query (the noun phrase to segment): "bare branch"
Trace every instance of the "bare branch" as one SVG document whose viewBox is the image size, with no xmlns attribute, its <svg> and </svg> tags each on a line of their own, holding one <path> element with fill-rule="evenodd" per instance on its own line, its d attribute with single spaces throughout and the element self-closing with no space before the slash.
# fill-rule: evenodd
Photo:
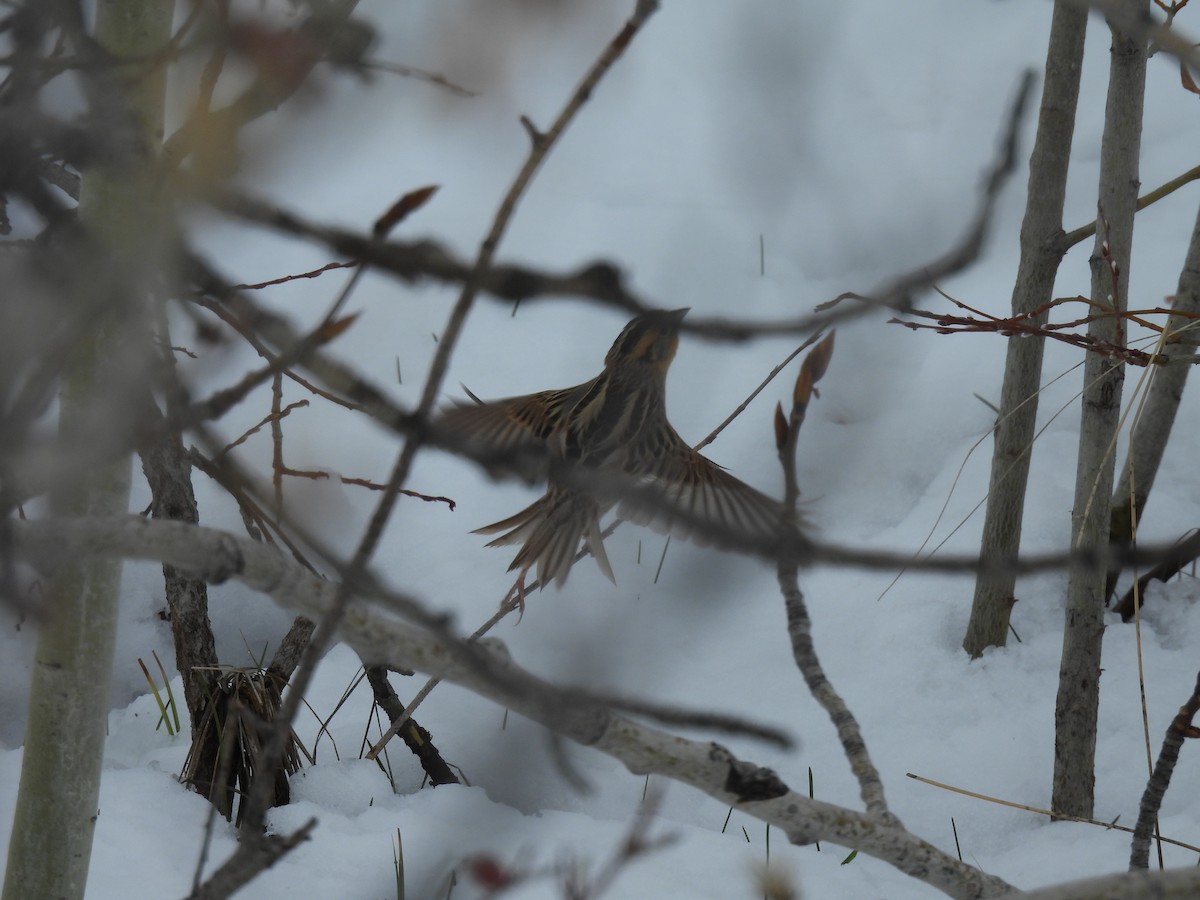
<svg viewBox="0 0 1200 900">
<path fill-rule="evenodd" d="M 1141 211 L 1191 182 L 1200 179 L 1200 166 L 1196 166 L 1138 198 L 1136 205 L 1137 211 Z M 1062 241 L 1064 250 L 1074 246 L 1095 235 L 1097 222 L 1094 220 L 1088 224 L 1075 229 L 1063 236 Z"/>
<path fill-rule="evenodd" d="M 876 857 L 956 898 L 994 897 L 1011 890 L 1005 882 L 965 864 L 880 817 L 817 801 L 790 789 L 773 771 L 739 759 L 715 743 L 690 741 L 622 717 L 584 692 L 559 690 L 513 664 L 496 640 L 485 641 L 472 650 L 460 641 L 451 645 L 356 600 L 349 605 L 338 633 L 368 663 L 437 674 L 579 742 L 616 758 L 636 774 L 655 773 L 685 783 L 784 831 L 793 842 L 831 841 Z M 269 547 L 203 527 L 124 517 L 115 519 L 49 520 L 13 523 L 14 551 L 18 556 L 44 566 L 66 553 L 74 558 L 97 555 L 163 560 L 213 583 L 233 577 L 307 618 L 323 619 L 335 603 L 339 586 L 318 578 Z M 357 596 L 391 596 L 380 589 L 356 592 Z"/>
<path fill-rule="evenodd" d="M 1200 707 L 1200 675 L 1191 695 L 1168 727 L 1154 769 L 1148 781 L 1139 806 L 1139 813 L 1131 848 L 1130 870 L 1148 869 L 1150 838 L 1155 828 L 1159 811 L 1185 739 L 1200 737 L 1200 729 L 1192 723 Z"/>
<path fill-rule="evenodd" d="M 893 826 L 900 827 L 900 821 L 889 810 L 878 770 L 871 759 L 856 718 L 828 678 L 818 657 L 812 634 L 812 624 L 799 583 L 799 569 L 802 559 L 786 549 L 777 558 L 776 567 L 778 584 L 785 603 L 789 636 L 796 665 L 813 696 L 830 717 L 852 770 L 859 783 L 861 796 L 868 812 Z M 824 374 L 833 351 L 835 334 L 831 333 L 816 345 L 803 362 L 793 390 L 790 410 L 785 418 L 781 407 L 777 407 L 776 418 L 779 456 L 785 479 L 784 518 L 780 529 L 794 528 L 799 491 L 796 467 L 798 438 L 815 385 Z"/>
<path fill-rule="evenodd" d="M 1187 900 L 1196 896 L 1200 888 L 1200 869 L 1191 867 L 1164 871 L 1143 871 L 1102 876 L 1035 890 L 1019 894 L 1020 900 L 1169 900 Z"/>
<path fill-rule="evenodd" d="M 242 840 L 234 854 L 203 883 L 189 894 L 187 900 L 225 900 L 273 865 L 298 845 L 308 840 L 317 823 L 316 818 L 311 818 L 300 828 L 288 835 L 268 835 Z"/>
</svg>

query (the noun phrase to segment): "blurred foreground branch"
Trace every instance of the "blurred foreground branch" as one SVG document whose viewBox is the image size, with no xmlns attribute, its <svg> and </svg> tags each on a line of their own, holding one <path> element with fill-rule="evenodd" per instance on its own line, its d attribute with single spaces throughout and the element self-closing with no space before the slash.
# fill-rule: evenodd
<svg viewBox="0 0 1200 900">
<path fill-rule="evenodd" d="M 681 781 L 784 831 L 794 843 L 829 841 L 867 853 L 956 898 L 998 897 L 1011 889 L 1005 882 L 958 861 L 917 837 L 874 816 L 817 801 L 790 789 L 773 771 L 741 760 L 716 743 L 693 741 L 635 722 L 582 692 L 559 689 L 526 672 L 510 660 L 499 641 L 487 640 L 469 649 L 460 641 L 453 647 L 355 597 L 343 616 L 338 635 L 367 662 L 436 674 L 550 728 L 556 732 L 616 758 L 636 774 L 658 774 Z M 14 550 L 19 557 L 44 567 L 59 558 L 119 557 L 161 560 L 213 583 L 235 578 L 291 610 L 314 619 L 327 615 L 340 589 L 267 546 L 204 527 L 127 517 L 118 519 L 21 522 L 14 526 Z"/>
<path fill-rule="evenodd" d="M 454 284 L 471 284 L 495 298 L 508 302 L 577 296 L 640 315 L 655 308 L 626 286 L 618 266 L 601 260 L 565 273 L 509 264 L 467 263 L 437 241 L 386 241 L 342 228 L 321 224 L 240 190 L 214 190 L 206 185 L 199 198 L 233 217 L 323 244 L 335 253 L 390 273 L 408 284 L 428 280 Z M 916 296 L 945 278 L 969 268 L 979 258 L 992 223 L 999 196 L 1017 166 L 1017 131 L 1032 93 L 1033 73 L 1024 72 L 1003 125 L 996 159 L 987 171 L 974 216 L 956 245 L 940 256 L 897 276 L 868 295 L 847 292 L 817 307 L 813 315 L 771 322 L 754 323 L 728 318 L 689 318 L 681 330 L 712 339 L 742 341 L 763 335 L 809 334 L 880 309 L 908 310 Z M 555 131 L 545 134 L 532 130 L 535 147 Z"/>
</svg>

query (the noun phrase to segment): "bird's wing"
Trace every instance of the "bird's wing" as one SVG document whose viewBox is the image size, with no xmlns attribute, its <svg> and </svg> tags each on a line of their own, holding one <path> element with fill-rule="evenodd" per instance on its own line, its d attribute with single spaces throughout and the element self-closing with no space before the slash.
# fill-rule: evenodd
<svg viewBox="0 0 1200 900">
<path fill-rule="evenodd" d="M 674 435 L 672 439 L 660 438 L 662 445 L 652 452 L 637 455 L 650 466 L 633 473 L 641 484 L 654 490 L 649 495 L 624 498 L 619 504 L 618 515 L 622 518 L 704 544 L 740 545 L 761 547 L 779 537 L 783 510 L 782 504 L 740 480 L 703 456 Z"/>
<path fill-rule="evenodd" d="M 591 382 L 565 389 L 543 392 L 486 402 L 477 400 L 459 401 L 441 414 L 434 424 L 437 428 L 466 441 L 468 448 L 491 454 L 518 454 L 523 450 L 545 450 L 553 436 L 561 431 L 563 421 Z"/>
</svg>

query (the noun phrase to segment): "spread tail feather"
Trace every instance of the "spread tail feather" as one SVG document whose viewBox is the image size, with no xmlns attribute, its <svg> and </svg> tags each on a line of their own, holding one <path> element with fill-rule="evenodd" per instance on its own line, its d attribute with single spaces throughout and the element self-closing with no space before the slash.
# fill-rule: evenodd
<svg viewBox="0 0 1200 900">
<path fill-rule="evenodd" d="M 536 568 L 537 578 L 543 588 L 552 581 L 559 587 L 563 585 L 573 564 L 582 539 L 607 578 L 615 583 L 613 571 L 605 550 L 599 525 L 600 507 L 592 498 L 572 492 L 552 489 L 544 497 L 512 516 L 475 530 L 475 533 L 488 534 L 504 533 L 489 542 L 487 546 L 500 546 L 518 543 L 522 544 L 509 570 Z"/>
</svg>

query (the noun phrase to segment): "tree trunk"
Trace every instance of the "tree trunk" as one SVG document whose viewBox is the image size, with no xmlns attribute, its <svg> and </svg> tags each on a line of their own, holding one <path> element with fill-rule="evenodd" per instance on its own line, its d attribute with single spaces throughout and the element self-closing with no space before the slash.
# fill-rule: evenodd
<svg viewBox="0 0 1200 900">
<path fill-rule="evenodd" d="M 1140 520 L 1157 473 L 1184 389 L 1191 365 L 1200 345 L 1200 331 L 1196 317 L 1200 315 L 1200 211 L 1198 213 L 1173 305 L 1173 312 L 1166 323 L 1166 335 L 1159 353 L 1167 363 L 1153 368 L 1145 400 L 1134 426 L 1126 465 L 1122 467 L 1119 482 L 1112 500 L 1110 540 L 1126 544 L 1133 540 L 1135 526 Z"/>
<path fill-rule="evenodd" d="M 1110 79 L 1102 144 L 1096 244 L 1091 259 L 1091 299 L 1100 308 L 1124 309 L 1138 187 L 1138 169 L 1146 68 L 1145 43 L 1131 39 L 1114 29 L 1111 52 Z M 1105 566 L 1075 566 L 1070 575 L 1056 711 L 1055 760 L 1051 808 L 1058 813 L 1089 818 L 1093 812 L 1094 765 L 1106 575 Z M 1089 351 L 1085 359 L 1078 465 L 1072 523 L 1074 548 L 1096 548 L 1107 546 L 1115 465 L 1115 446 L 1124 374 L 1122 365 Z M 1123 346 L 1124 320 L 1115 315 L 1097 317 L 1089 326 L 1089 336 Z M 1148 15 L 1148 0 L 1123 0 L 1126 9 Z"/>
<path fill-rule="evenodd" d="M 117 622 L 121 567 L 115 560 L 62 564 L 50 580 L 34 659 L 27 732 L 3 894 L 4 900 L 83 898 L 96 818 Z M 105 418 L 111 430 L 120 430 L 124 413 L 111 402 L 129 385 L 115 382 L 132 374 L 143 342 L 136 311 L 144 304 L 145 272 L 155 242 L 144 238 L 153 224 L 144 213 L 138 189 L 130 190 L 129 175 L 89 172 L 83 184 L 79 216 L 92 242 L 110 252 L 108 269 L 91 273 L 95 286 L 81 307 L 92 319 L 64 367 L 60 398 L 59 438 L 66 446 L 90 446 Z M 148 146 L 161 139 L 165 79 L 162 69 L 145 64 L 168 41 L 174 0 L 105 0 L 97 5 L 96 40 L 117 58 L 138 58 L 138 78 L 129 80 L 123 99 L 113 96 L 115 108 L 134 112 Z M 57 516 L 126 514 L 128 507 L 132 465 L 128 454 L 114 463 L 95 467 L 53 490 L 49 501 Z M 118 84 L 112 72 L 87 74 L 95 91 Z"/>
<path fill-rule="evenodd" d="M 1021 256 L 1012 298 L 1013 315 L 1027 314 L 1049 303 L 1058 267 L 1066 246 L 1063 242 L 1062 215 L 1082 63 L 1087 19 L 1087 8 L 1059 0 L 1055 3 L 1045 70 L 1045 81 L 1036 137 L 1031 157 L 1026 210 L 1020 236 Z M 1009 337 L 980 557 L 982 562 L 1015 556 L 1019 548 L 1023 510 L 1038 404 L 1044 341 L 1042 337 Z M 963 647 L 974 659 L 990 646 L 1005 645 L 1016 580 L 1015 572 L 995 572 L 979 576 Z M 1039 324 L 1046 320 L 1045 312 L 1032 318 Z"/>
<path fill-rule="evenodd" d="M 210 772 L 218 769 L 220 738 L 206 739 L 211 733 L 201 725 L 216 697 L 214 668 L 218 661 L 208 610 L 207 584 L 203 581 L 188 577 L 169 564 L 163 564 L 165 594 L 175 650 L 176 667 L 182 676 L 185 702 L 191 726 L 191 747 L 188 757 L 195 757 L 197 771 Z M 139 450 L 143 471 L 152 492 L 154 517 L 198 524 L 199 517 L 191 476 L 191 459 L 178 433 L 170 433 Z M 163 365 L 174 366 L 169 334 L 163 326 L 158 337 L 166 359 Z M 191 781 L 188 785 L 211 799 L 212 784 Z M 147 397 L 152 414 L 159 422 L 164 421 L 152 398 Z M 168 408 L 177 402 L 168 397 Z"/>
</svg>

